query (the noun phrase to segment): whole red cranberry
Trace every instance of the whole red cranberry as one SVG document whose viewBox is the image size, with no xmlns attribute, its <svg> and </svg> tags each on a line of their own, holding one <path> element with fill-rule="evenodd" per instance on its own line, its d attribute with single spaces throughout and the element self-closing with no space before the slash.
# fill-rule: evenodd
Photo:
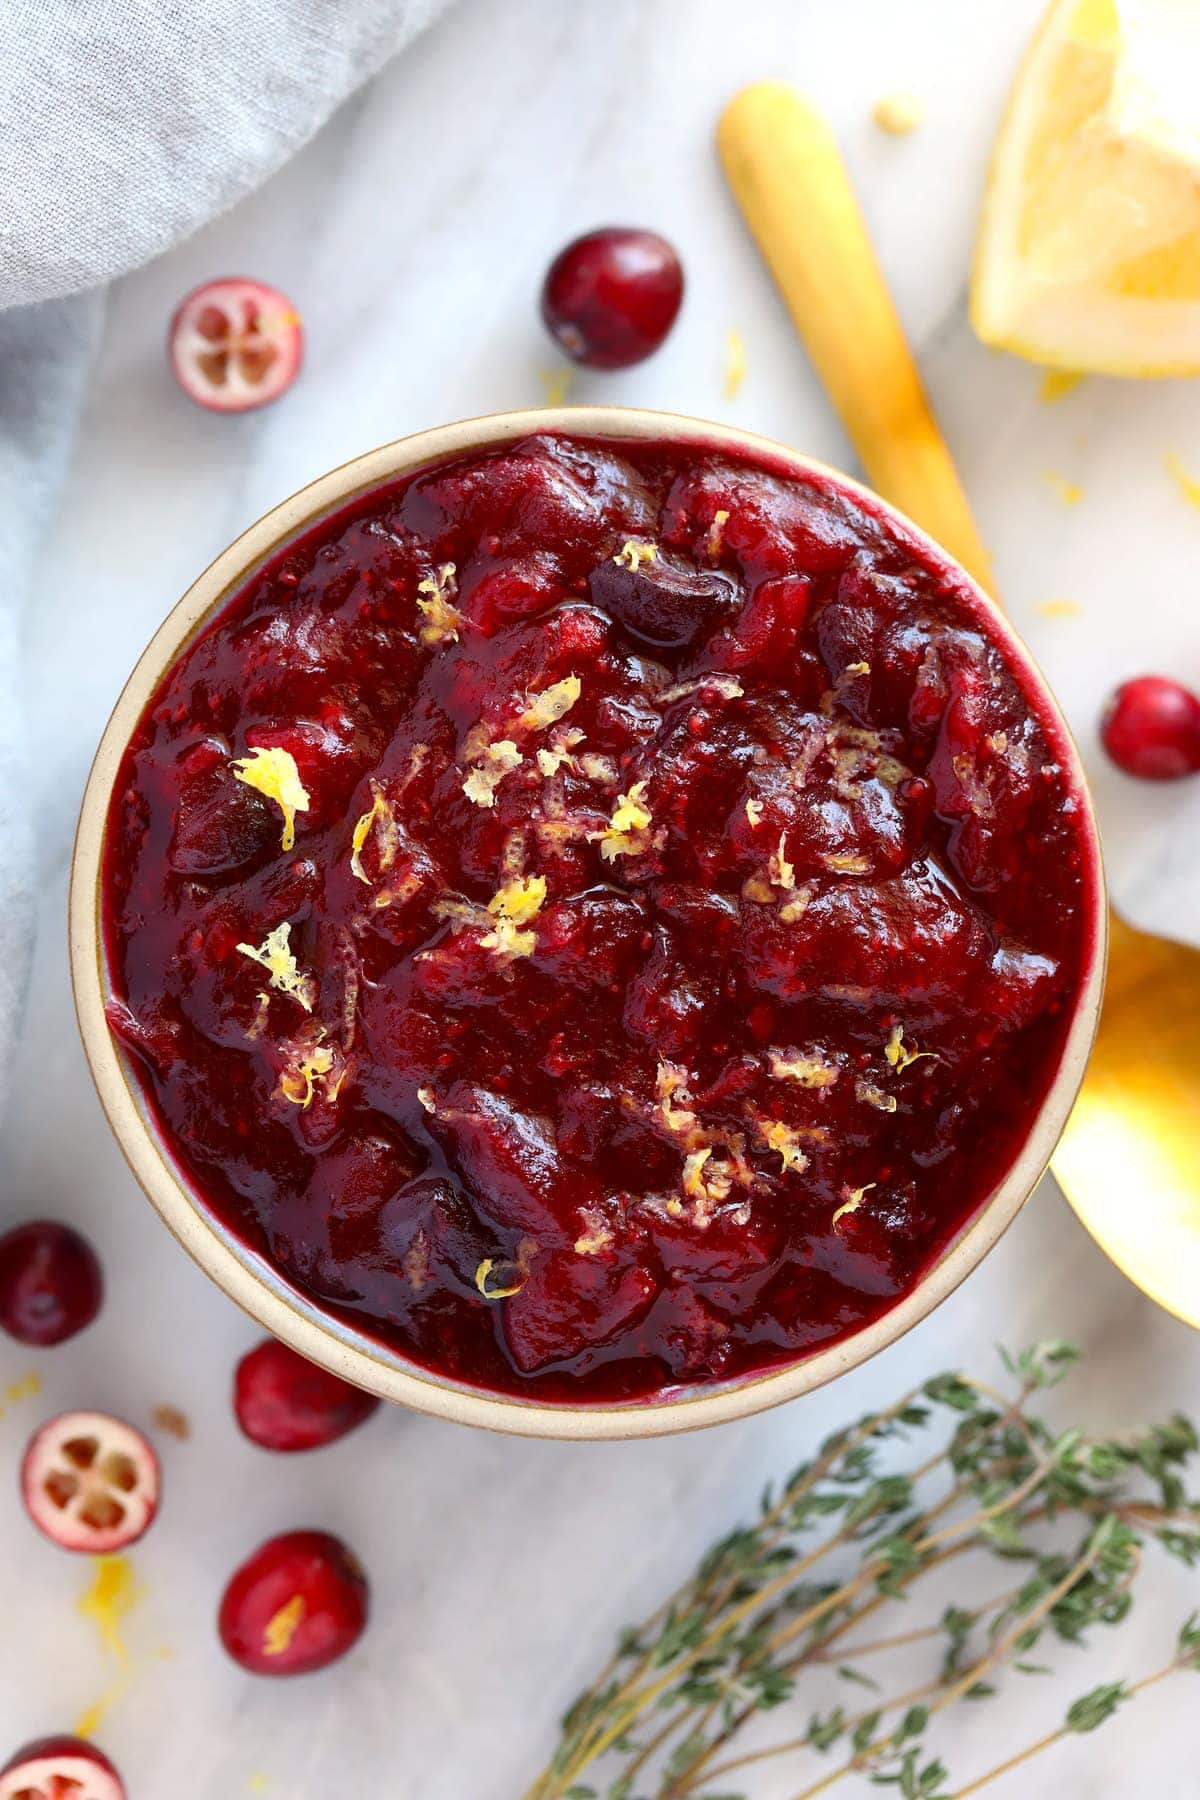
<svg viewBox="0 0 1200 1800">
<path fill-rule="evenodd" d="M 87 1240 L 69 1226 L 49 1221 L 34 1221 L 15 1228 L 0 1239 L 0 1327 L 23 1343 L 40 1347 L 57 1345 L 85 1328 L 98 1314 L 104 1293 L 100 1263 Z"/>
<path fill-rule="evenodd" d="M 329 1444 L 350 1432 L 378 1408 L 379 1400 L 320 1368 L 271 1337 L 249 1352 L 236 1367 L 233 1403 L 237 1419 L 245 1435 L 261 1447 L 278 1452 L 302 1451 Z"/>
<path fill-rule="evenodd" d="M 639 362 L 659 348 L 673 325 L 681 306 L 684 284 L 683 268 L 673 247 L 663 238 L 646 230 L 611 227 L 590 232 L 567 245 L 552 262 L 542 289 L 541 307 L 544 323 L 567 355 L 580 364 L 603 369 L 623 368 Z"/>
<path fill-rule="evenodd" d="M 350 1651 L 365 1627 L 368 1613 L 368 1585 L 356 1558 L 336 1537 L 319 1531 L 298 1530 L 268 1540 L 234 1573 L 223 1595 L 218 1622 L 221 1639 L 230 1656 L 249 1672 L 271 1676 L 291 1676 L 321 1669 Z"/>
<path fill-rule="evenodd" d="M 1164 676 L 1146 675 L 1131 680 L 1118 687 L 1106 706 L 1101 725 L 1101 741 L 1112 760 L 1129 775 L 1151 780 L 1170 780 L 1200 771 L 1200 697 L 1179 683 Z"/>
</svg>

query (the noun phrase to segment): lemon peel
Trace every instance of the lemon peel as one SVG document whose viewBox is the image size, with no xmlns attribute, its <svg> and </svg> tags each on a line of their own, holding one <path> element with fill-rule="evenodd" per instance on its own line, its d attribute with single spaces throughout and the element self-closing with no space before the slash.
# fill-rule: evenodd
<svg viewBox="0 0 1200 1800">
<path fill-rule="evenodd" d="M 237 779 L 279 806 L 284 820 L 280 849 L 286 852 L 295 847 L 295 814 L 309 810 L 310 796 L 302 784 L 294 757 L 285 748 L 252 746 L 245 757 L 235 759 L 231 765 Z"/>
<path fill-rule="evenodd" d="M 290 945 L 291 923 L 285 920 L 268 934 L 261 945 L 256 947 L 242 941 L 235 946 L 238 952 L 269 972 L 269 986 L 296 1000 L 306 1012 L 311 1012 L 314 1004 L 316 984 L 312 975 L 301 973 Z"/>
</svg>

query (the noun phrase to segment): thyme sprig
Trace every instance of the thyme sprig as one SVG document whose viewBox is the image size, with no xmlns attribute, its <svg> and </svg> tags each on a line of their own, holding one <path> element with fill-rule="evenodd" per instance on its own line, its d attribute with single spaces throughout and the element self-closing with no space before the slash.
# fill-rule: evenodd
<svg viewBox="0 0 1200 1800">
<path fill-rule="evenodd" d="M 1162 1666 L 1139 1679 L 1103 1683 L 1072 1701 L 1059 1726 L 959 1786 L 928 1742 L 939 1716 L 954 1704 L 990 1698 L 1000 1680 L 1049 1673 L 1044 1657 L 1052 1643 L 1079 1645 L 1128 1617 L 1145 1549 L 1153 1543 L 1191 1569 L 1200 1565 L 1200 1505 L 1184 1487 L 1184 1469 L 1200 1446 L 1193 1425 L 1180 1414 L 1133 1436 L 1094 1438 L 1077 1429 L 1055 1430 L 1029 1408 L 1033 1396 L 1059 1383 L 1080 1360 L 1073 1346 L 1055 1340 L 1003 1358 L 1011 1394 L 956 1373 L 936 1376 L 886 1409 L 835 1433 L 760 1504 L 758 1519 L 715 1543 L 689 1579 L 642 1625 L 624 1630 L 610 1660 L 563 1717 L 557 1749 L 525 1800 L 750 1800 L 741 1781 L 759 1765 L 797 1759 L 797 1800 L 814 1800 L 856 1774 L 901 1800 L 962 1800 L 1064 1738 L 1100 1727 L 1146 1689 L 1178 1670 L 1200 1670 L 1200 1617 L 1185 1621 Z M 762 1715 L 798 1706 L 803 1675 L 808 1687 L 834 1679 L 861 1697 L 806 1711 L 800 1730 L 766 1747 L 743 1745 Z M 880 1631 L 888 1610 L 925 1601 L 919 1622 Z M 906 1671 L 895 1692 L 863 1665 Z M 920 1455 L 922 1437 L 937 1432 L 937 1446 Z M 917 1680 L 911 1674 L 922 1651 L 929 1662 Z"/>
</svg>

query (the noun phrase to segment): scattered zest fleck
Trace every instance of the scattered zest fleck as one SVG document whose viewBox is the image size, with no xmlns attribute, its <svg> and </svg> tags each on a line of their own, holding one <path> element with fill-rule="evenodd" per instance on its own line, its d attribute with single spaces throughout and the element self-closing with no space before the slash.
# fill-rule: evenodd
<svg viewBox="0 0 1200 1800">
<path fill-rule="evenodd" d="M 1037 603 L 1035 610 L 1042 616 L 1048 618 L 1080 617 L 1084 610 L 1080 602 L 1067 598 L 1054 598 Z"/>
<path fill-rule="evenodd" d="M 525 1238 L 519 1243 L 516 1260 L 489 1257 L 482 1260 L 476 1268 L 474 1279 L 477 1290 L 487 1300 L 501 1300 L 519 1293 L 526 1280 L 533 1257 L 537 1254 L 538 1246 L 534 1240 Z"/>
<path fill-rule="evenodd" d="M 809 1159 L 800 1148 L 801 1132 L 781 1120 L 759 1120 L 759 1129 L 764 1146 L 780 1155 L 783 1172 L 793 1171 L 799 1173 L 804 1171 L 808 1166 Z"/>
<path fill-rule="evenodd" d="M 357 820 L 352 835 L 351 869 L 356 878 L 371 886 L 371 878 L 366 874 L 361 861 L 361 854 L 377 820 L 383 822 L 384 830 L 379 855 L 379 869 L 384 872 L 394 860 L 396 833 L 393 809 L 376 783 L 372 782 L 373 804 L 371 809 Z"/>
<path fill-rule="evenodd" d="M 287 853 L 295 846 L 295 813 L 309 810 L 310 798 L 300 779 L 296 762 L 289 751 L 276 747 L 267 748 L 256 746 L 250 748 L 246 756 L 235 760 L 232 765 L 236 778 L 280 807 L 284 822 L 280 848 Z"/>
<path fill-rule="evenodd" d="M 626 540 L 621 550 L 612 558 L 613 562 L 633 572 L 637 571 L 643 563 L 656 561 L 658 556 L 657 547 L 652 544 L 630 540 Z"/>
<path fill-rule="evenodd" d="M 707 548 L 709 556 L 715 561 L 722 555 L 724 544 L 724 528 L 730 517 L 730 510 L 722 508 L 715 512 L 707 536 Z"/>
<path fill-rule="evenodd" d="M 1045 470 L 1042 478 L 1065 506 L 1077 505 L 1083 497 L 1084 490 L 1079 484 L 1071 481 L 1055 470 Z"/>
<path fill-rule="evenodd" d="M 546 893 L 546 880 L 540 876 L 515 878 L 499 889 L 489 902 L 487 910 L 494 922 L 491 928 L 480 940 L 481 947 L 510 957 L 526 957 L 533 953 L 537 938 L 533 931 L 520 929 L 534 919 L 542 906 Z"/>
<path fill-rule="evenodd" d="M 925 117 L 925 104 L 914 95 L 904 92 L 895 92 L 881 97 L 876 103 L 872 111 L 872 118 L 878 127 L 890 135 L 899 136 L 910 134 L 921 126 Z"/>
<path fill-rule="evenodd" d="M 423 579 L 418 585 L 417 606 L 425 621 L 419 633 L 421 644 L 431 647 L 458 641 L 459 631 L 464 623 L 463 615 L 452 603 L 457 595 L 456 566 L 453 562 L 440 565 L 435 575 Z"/>
<path fill-rule="evenodd" d="M 865 874 L 871 870 L 869 860 L 861 854 L 850 852 L 825 853 L 821 859 L 825 867 L 834 873 Z"/>
<path fill-rule="evenodd" d="M 854 1189 L 843 1188 L 847 1196 L 844 1201 L 834 1212 L 831 1223 L 836 1224 L 845 1215 L 856 1212 L 860 1206 L 867 1192 L 876 1187 L 877 1183 L 872 1182 Z"/>
<path fill-rule="evenodd" d="M 745 815 L 751 826 L 756 829 L 761 822 L 763 811 L 763 802 L 755 798 L 749 798 L 745 804 Z"/>
<path fill-rule="evenodd" d="M 668 1131 L 690 1133 L 698 1124 L 697 1115 L 689 1108 L 690 1096 L 688 1085 L 691 1078 L 688 1070 L 672 1062 L 661 1062 L 658 1066 L 656 1078 L 658 1109 Z M 682 1104 L 677 1106 L 673 1103 L 676 1097 Z"/>
<path fill-rule="evenodd" d="M 618 797 L 608 826 L 598 833 L 590 834 L 592 840 L 600 843 L 602 859 L 613 862 L 618 856 L 640 854 L 647 848 L 649 831 L 652 821 L 652 813 L 644 801 L 647 784 L 644 780 L 633 784 L 628 792 Z"/>
<path fill-rule="evenodd" d="M 768 867 L 768 874 L 771 885 L 790 893 L 795 887 L 794 867 L 786 857 L 785 833 L 781 833 L 776 851 L 771 856 Z"/>
<path fill-rule="evenodd" d="M 884 1093 L 881 1089 L 860 1077 L 855 1084 L 855 1096 L 861 1103 L 870 1105 L 883 1112 L 892 1113 L 898 1109 L 898 1102 L 895 1096 Z"/>
<path fill-rule="evenodd" d="M 702 1225 L 708 1222 L 703 1210 L 706 1203 L 725 1200 L 732 1188 L 732 1176 L 724 1163 L 706 1174 L 706 1166 L 714 1153 L 709 1146 L 690 1152 L 685 1158 L 682 1176 L 682 1185 L 685 1193 L 699 1204 L 696 1222 Z"/>
<path fill-rule="evenodd" d="M 1044 374 L 1040 386 L 1039 395 L 1041 402 L 1049 404 L 1058 401 L 1074 390 L 1085 378 L 1083 372 L 1057 369 L 1047 369 Z"/>
<path fill-rule="evenodd" d="M 613 1243 L 614 1235 L 611 1229 L 594 1209 L 585 1209 L 582 1215 L 586 1229 L 576 1240 L 574 1244 L 575 1253 L 580 1256 L 599 1254 Z"/>
<path fill-rule="evenodd" d="M 432 1089 L 427 1086 L 422 1086 L 417 1088 L 417 1099 L 425 1112 L 432 1115 L 436 1115 L 436 1100 Z"/>
<path fill-rule="evenodd" d="M 806 1088 L 823 1088 L 831 1085 L 838 1079 L 839 1071 L 837 1067 L 818 1058 L 804 1057 L 792 1050 L 780 1051 L 772 1049 L 768 1054 L 770 1072 L 775 1078 L 793 1081 Z"/>
<path fill-rule="evenodd" d="M 903 1040 L 903 1026 L 895 1023 L 890 1031 L 884 1054 L 890 1066 L 898 1073 L 902 1074 L 917 1060 L 924 1058 L 936 1058 L 938 1053 L 922 1051 L 914 1045 L 906 1046 Z"/>
<path fill-rule="evenodd" d="M 486 746 L 481 763 L 470 770 L 462 782 L 462 791 L 473 804 L 485 808 L 494 808 L 496 791 L 506 775 L 521 765 L 524 757 L 511 739 L 502 739 Z"/>
<path fill-rule="evenodd" d="M 286 920 L 269 933 L 261 945 L 255 947 L 247 943 L 238 943 L 236 948 L 239 953 L 254 961 L 269 972 L 269 985 L 296 1000 L 307 1013 L 312 1011 L 315 995 L 315 981 L 311 975 L 300 973 L 295 957 L 290 947 L 291 923 Z"/>
<path fill-rule="evenodd" d="M 295 1595 L 271 1617 L 264 1630 L 262 1651 L 265 1656 L 281 1656 L 288 1650 L 306 1612 L 306 1605 L 302 1595 Z"/>
<path fill-rule="evenodd" d="M 725 352 L 725 374 L 724 387 L 725 397 L 730 400 L 736 398 L 744 381 L 746 373 L 746 354 L 743 334 L 736 328 L 732 328 L 727 332 Z"/>
<path fill-rule="evenodd" d="M 317 1083 L 330 1074 L 334 1067 L 336 1059 L 333 1049 L 315 1037 L 293 1046 L 279 1078 L 278 1090 L 284 1099 L 306 1111 L 315 1097 Z M 343 1077 L 339 1077 L 335 1085 L 327 1091 L 329 1099 L 335 1099 Z"/>
<path fill-rule="evenodd" d="M 570 675 L 540 692 L 514 722 L 516 728 L 533 731 L 544 728 L 557 722 L 567 714 L 579 700 L 583 684 L 578 676 Z"/>
</svg>

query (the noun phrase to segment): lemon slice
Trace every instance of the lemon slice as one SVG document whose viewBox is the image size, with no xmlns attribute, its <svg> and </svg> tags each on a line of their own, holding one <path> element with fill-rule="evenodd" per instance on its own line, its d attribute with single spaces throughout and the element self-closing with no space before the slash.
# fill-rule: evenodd
<svg viewBox="0 0 1200 1800">
<path fill-rule="evenodd" d="M 975 329 L 984 342 L 1057 367 L 1131 376 L 1200 374 L 1200 53 L 1200 7 L 1195 0 L 1053 0 L 1024 59 L 994 151 L 977 247 L 970 305 Z"/>
</svg>

